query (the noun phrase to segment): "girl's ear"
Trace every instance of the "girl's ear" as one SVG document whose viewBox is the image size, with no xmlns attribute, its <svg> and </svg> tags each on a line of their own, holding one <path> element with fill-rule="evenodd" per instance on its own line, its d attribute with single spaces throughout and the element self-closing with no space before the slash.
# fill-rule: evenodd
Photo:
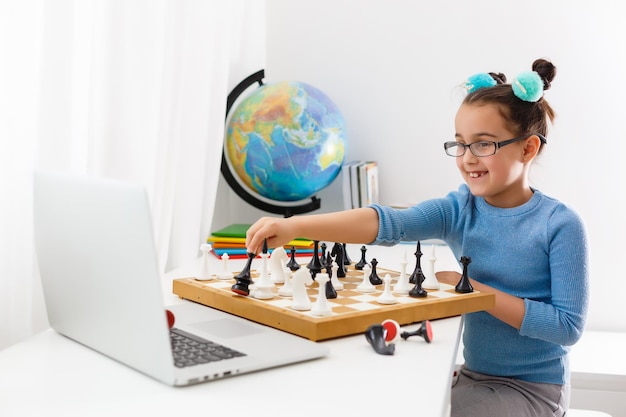
<svg viewBox="0 0 626 417">
<path fill-rule="evenodd" d="M 528 162 L 534 159 L 538 153 L 541 143 L 540 138 L 536 135 L 532 135 L 525 141 L 525 145 L 523 151 L 522 158 L 524 162 Z"/>
</svg>

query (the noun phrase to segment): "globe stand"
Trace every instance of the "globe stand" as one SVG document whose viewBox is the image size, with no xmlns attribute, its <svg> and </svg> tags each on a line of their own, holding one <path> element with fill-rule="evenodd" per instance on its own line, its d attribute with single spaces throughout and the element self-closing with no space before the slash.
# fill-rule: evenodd
<svg viewBox="0 0 626 417">
<path fill-rule="evenodd" d="M 238 182 L 229 168 L 224 151 L 222 152 L 221 171 L 228 184 L 235 193 L 245 201 L 258 209 L 276 214 L 281 214 L 285 217 L 290 217 L 297 214 L 304 214 L 321 208 L 321 199 L 315 196 L 311 196 L 311 201 L 307 203 L 291 205 L 280 205 L 261 200 L 249 192 Z M 263 69 L 246 78 L 237 85 L 227 97 L 226 120 L 233 105 L 239 96 L 247 89 L 255 83 L 259 83 L 259 87 L 263 85 L 264 71 Z"/>
</svg>

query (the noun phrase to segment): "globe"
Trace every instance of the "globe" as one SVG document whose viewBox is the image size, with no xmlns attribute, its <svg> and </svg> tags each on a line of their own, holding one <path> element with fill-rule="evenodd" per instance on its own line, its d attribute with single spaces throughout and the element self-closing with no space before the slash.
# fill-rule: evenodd
<svg viewBox="0 0 626 417">
<path fill-rule="evenodd" d="M 337 107 L 322 91 L 306 83 L 294 81 L 285 81 L 261 85 L 239 103 L 231 113 L 226 128 L 224 151 L 231 169 L 248 190 L 268 199 L 280 202 L 292 202 L 306 199 L 330 185 L 340 172 L 346 149 L 346 132 L 344 119 Z"/>
</svg>

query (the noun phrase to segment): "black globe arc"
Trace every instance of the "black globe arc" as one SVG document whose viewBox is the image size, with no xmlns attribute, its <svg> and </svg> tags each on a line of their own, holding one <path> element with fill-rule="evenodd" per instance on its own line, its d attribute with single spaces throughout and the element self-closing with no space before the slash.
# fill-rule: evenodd
<svg viewBox="0 0 626 417">
<path fill-rule="evenodd" d="M 221 172 L 231 189 L 241 198 L 249 204 L 261 210 L 276 214 L 281 214 L 285 217 L 290 217 L 294 215 L 308 213 L 316 210 L 321 207 L 321 199 L 315 196 L 310 197 L 310 201 L 302 204 L 290 205 L 280 205 L 261 200 L 252 194 L 241 185 L 234 176 L 228 164 L 224 150 L 222 150 Z M 243 79 L 229 94 L 227 98 L 226 115 L 227 120 L 233 105 L 241 94 L 257 82 L 260 88 L 263 84 L 263 80 L 265 77 L 264 68 Z"/>
</svg>

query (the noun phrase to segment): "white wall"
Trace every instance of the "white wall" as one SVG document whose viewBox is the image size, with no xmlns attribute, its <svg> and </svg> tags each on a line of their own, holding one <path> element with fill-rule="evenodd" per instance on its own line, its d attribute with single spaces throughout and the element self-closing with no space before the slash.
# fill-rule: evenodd
<svg viewBox="0 0 626 417">
<path fill-rule="evenodd" d="M 380 166 L 381 199 L 383 203 L 412 202 L 442 195 L 458 186 L 461 180 L 452 159 L 443 155 L 442 142 L 453 136 L 453 118 L 461 97 L 457 87 L 471 73 L 496 70 L 513 78 L 518 72 L 529 70 L 533 59 L 547 56 L 557 65 L 559 72 L 547 97 L 558 113 L 557 121 L 549 136 L 549 146 L 533 169 L 534 185 L 543 191 L 573 205 L 587 221 L 591 246 L 592 299 L 589 328 L 626 330 L 626 277 L 623 257 L 626 216 L 621 215 L 626 165 L 622 164 L 621 144 L 626 138 L 623 119 L 626 115 L 626 52 L 622 45 L 626 35 L 619 1 L 574 2 L 547 0 L 528 0 L 522 3 L 481 0 L 414 1 L 326 0 L 307 1 L 267 0 L 266 82 L 293 79 L 307 82 L 325 91 L 341 108 L 348 124 L 349 138 L 347 159 L 377 159 Z M 320 194 L 324 211 L 340 208 L 340 195 L 335 184 Z M 252 222 L 260 213 L 249 209 L 240 219 Z M 228 198 L 233 206 L 238 204 L 232 194 Z"/>
</svg>

